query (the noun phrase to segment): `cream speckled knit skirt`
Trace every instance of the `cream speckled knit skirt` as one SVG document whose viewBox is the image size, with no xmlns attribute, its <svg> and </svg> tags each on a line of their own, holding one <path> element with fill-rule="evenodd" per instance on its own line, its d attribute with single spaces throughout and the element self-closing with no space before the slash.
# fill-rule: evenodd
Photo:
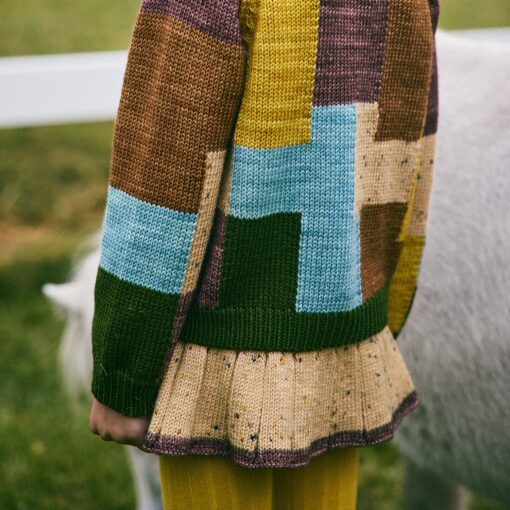
<svg viewBox="0 0 510 510">
<path fill-rule="evenodd" d="M 357 344 L 302 353 L 223 350 L 195 344 L 177 343 L 169 368 L 161 387 L 144 446 L 146 451 L 163 455 L 207 454 L 231 456 L 236 463 L 250 467 L 275 467 L 304 465 L 313 457 L 330 448 L 373 445 L 389 440 L 403 417 L 419 404 L 413 382 L 389 327 L 385 327 L 381 332 Z"/>
</svg>

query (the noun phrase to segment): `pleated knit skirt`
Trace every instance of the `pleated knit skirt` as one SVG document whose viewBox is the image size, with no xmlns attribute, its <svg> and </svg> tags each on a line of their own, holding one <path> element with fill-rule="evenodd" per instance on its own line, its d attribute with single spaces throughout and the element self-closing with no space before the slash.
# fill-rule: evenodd
<svg viewBox="0 0 510 510">
<path fill-rule="evenodd" d="M 402 418 L 419 404 L 412 379 L 389 327 L 385 329 L 358 344 L 300 353 L 225 350 L 194 344 L 178 342 L 160 390 L 144 445 L 146 451 L 162 455 L 228 455 L 238 464 L 253 468 L 303 466 L 312 458 L 331 448 L 374 445 L 391 439 Z"/>
</svg>

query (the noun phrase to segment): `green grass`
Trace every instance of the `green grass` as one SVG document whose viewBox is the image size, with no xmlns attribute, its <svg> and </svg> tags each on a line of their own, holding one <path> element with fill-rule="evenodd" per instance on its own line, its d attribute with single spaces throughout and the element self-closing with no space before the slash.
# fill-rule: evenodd
<svg viewBox="0 0 510 510">
<path fill-rule="evenodd" d="M 510 26 L 510 2 L 506 0 L 439 0 L 441 9 L 440 20 L 440 27 L 446 29 L 479 28 Z"/>
<path fill-rule="evenodd" d="M 88 0 L 71 2 L 67 0 L 0 0 L 0 10 L 3 14 L 0 18 L 0 56 L 11 55 L 36 54 L 124 49 L 128 43 L 130 32 L 133 26 L 136 12 L 140 3 L 138 0 L 113 0 L 106 2 L 102 0 Z"/>
<path fill-rule="evenodd" d="M 44 280 L 59 280 L 64 278 L 69 265 L 69 257 L 65 250 L 58 255 L 51 249 L 47 257 L 41 252 L 18 259 L 2 271 L 0 281 L 2 296 L 0 300 L 0 337 L 2 341 L 0 400 L 0 451 L 2 458 L 0 465 L 0 508 L 12 510 L 127 509 L 133 508 L 134 495 L 123 449 L 119 445 L 102 442 L 88 431 L 87 405 L 73 413 L 62 391 L 55 360 L 58 341 L 62 331 L 63 321 L 54 317 L 49 304 L 37 291 Z M 22 275 L 23 288 L 16 288 L 17 275 Z"/>
<path fill-rule="evenodd" d="M 133 509 L 134 497 L 124 451 L 121 446 L 102 442 L 88 431 L 88 404 L 73 413 L 62 391 L 56 364 L 57 347 L 64 325 L 41 294 L 40 287 L 46 281 L 65 281 L 73 255 L 84 236 L 100 227 L 105 200 L 112 131 L 112 122 L 93 124 L 0 131 L 0 333 L 1 344 L 0 369 L 0 509 L 52 509 Z M 125 0 L 69 2 L 62 0 L 0 0 L 0 56 L 115 49 L 127 48 L 139 1 Z M 400 510 L 402 460 L 393 443 L 363 450 L 358 510 Z M 441 26 L 445 28 L 510 25 L 510 3 L 506 0 L 441 0 Z M 471 510 L 504 510 L 501 506 L 478 498 Z"/>
</svg>

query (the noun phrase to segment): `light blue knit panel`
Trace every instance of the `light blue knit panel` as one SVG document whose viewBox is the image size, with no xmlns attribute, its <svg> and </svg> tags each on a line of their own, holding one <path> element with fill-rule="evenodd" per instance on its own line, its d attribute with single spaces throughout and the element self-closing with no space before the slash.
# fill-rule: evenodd
<svg viewBox="0 0 510 510">
<path fill-rule="evenodd" d="M 360 261 L 360 229 L 359 220 L 354 213 L 356 131 L 356 105 L 312 106 L 311 143 L 270 149 L 255 149 L 242 146 L 234 146 L 229 215 L 245 219 L 256 218 L 278 212 L 301 212 L 301 232 L 298 263 L 296 310 L 304 312 L 324 312 L 347 311 L 362 304 Z"/>
<path fill-rule="evenodd" d="M 110 185 L 108 189 L 107 201 L 103 224 L 103 235 L 101 247 L 100 265 L 109 272 L 126 281 L 166 293 L 178 294 L 181 290 L 198 214 L 176 211 L 138 199 Z"/>
</svg>

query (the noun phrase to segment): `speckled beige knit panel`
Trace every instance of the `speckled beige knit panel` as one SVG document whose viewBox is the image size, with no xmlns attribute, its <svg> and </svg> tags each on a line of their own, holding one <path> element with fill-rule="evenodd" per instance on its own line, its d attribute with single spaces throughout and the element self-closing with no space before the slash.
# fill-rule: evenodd
<svg viewBox="0 0 510 510">
<path fill-rule="evenodd" d="M 259 448 L 274 448 L 275 444 L 281 445 L 281 448 L 288 449 L 292 448 L 292 442 L 294 402 L 290 396 L 295 394 L 296 388 L 294 364 L 294 358 L 279 352 L 270 352 L 268 355 L 268 362 L 266 374 L 266 385 L 265 390 L 267 394 L 275 396 L 273 402 L 266 402 L 261 417 L 261 422 L 259 444 Z"/>
<path fill-rule="evenodd" d="M 208 240 L 212 224 L 217 200 L 220 187 L 220 182 L 225 158 L 226 150 L 221 151 L 210 152 L 206 155 L 204 180 L 202 189 L 197 221 L 189 256 L 181 293 L 185 294 L 191 292 L 195 289 Z"/>
<path fill-rule="evenodd" d="M 417 180 L 412 211 L 407 228 L 407 236 L 424 236 L 426 232 L 427 228 L 430 195 L 432 190 L 433 180 L 433 169 L 435 152 L 436 134 L 432 134 L 425 137 L 421 140 L 421 159 L 417 176 Z"/>
<path fill-rule="evenodd" d="M 385 353 L 385 357 L 388 361 L 387 366 L 392 384 L 391 389 L 395 398 L 395 402 L 399 402 L 403 400 L 414 388 L 414 384 L 412 380 L 408 375 L 408 369 L 398 348 L 398 343 L 395 341 L 384 344 Z"/>
<path fill-rule="evenodd" d="M 363 205 L 385 204 L 391 202 L 407 203 L 410 195 L 420 144 L 419 140 L 409 142 L 402 140 L 376 141 L 375 137 L 379 121 L 379 111 L 377 103 L 356 103 L 357 122 L 355 179 L 355 211 L 358 217 Z"/>
<path fill-rule="evenodd" d="M 386 327 L 381 332 L 358 344 L 303 353 L 253 352 L 222 350 L 194 344 L 177 344 L 174 357 L 161 387 L 148 433 L 184 440 L 206 438 L 222 440 L 246 451 L 295 450 L 306 448 L 316 440 L 340 432 L 371 430 L 390 423 L 394 412 L 407 395 L 414 391 L 414 385 L 391 331 Z"/>
<path fill-rule="evenodd" d="M 227 159 L 225 163 L 225 169 L 221 179 L 217 207 L 226 215 L 228 214 L 230 203 L 231 186 L 233 167 L 233 151 L 229 151 L 227 154 Z"/>
<path fill-rule="evenodd" d="M 175 431 L 176 435 L 181 435 L 185 437 L 191 437 L 193 430 L 193 426 L 197 405 L 201 404 L 200 400 L 201 396 L 197 389 L 202 387 L 204 371 L 204 365 L 207 359 L 207 352 L 203 349 L 196 349 L 192 344 L 184 347 L 180 360 L 178 365 L 173 387 L 173 399 L 171 407 L 166 409 L 161 418 L 163 418 L 162 429 L 169 428 Z M 186 373 L 185 378 L 180 375 Z M 175 351 L 175 357 L 179 353 Z M 161 412 L 158 407 L 158 414 Z"/>
</svg>

